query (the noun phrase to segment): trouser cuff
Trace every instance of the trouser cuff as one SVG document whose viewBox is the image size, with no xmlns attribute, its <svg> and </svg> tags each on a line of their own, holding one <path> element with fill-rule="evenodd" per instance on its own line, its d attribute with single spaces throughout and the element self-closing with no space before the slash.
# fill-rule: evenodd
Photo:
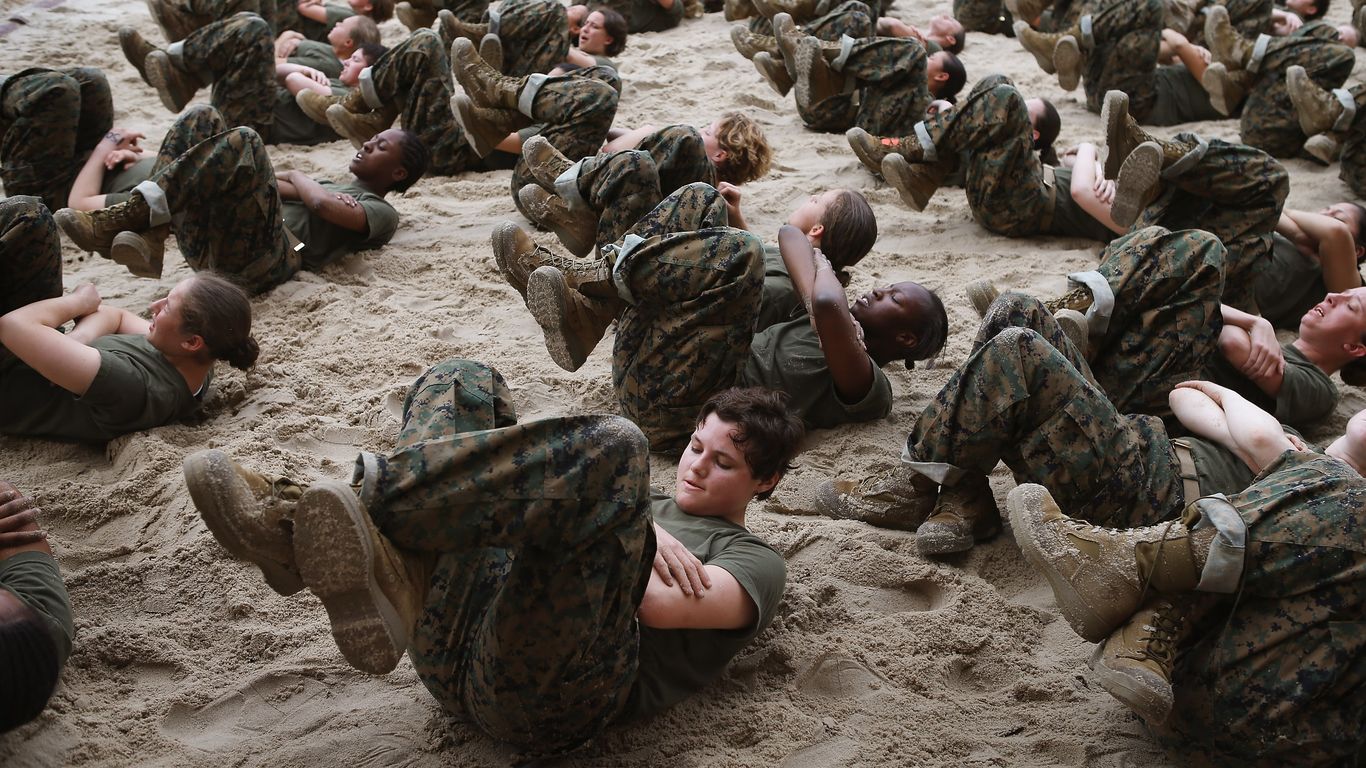
<svg viewBox="0 0 1366 768">
<path fill-rule="evenodd" d="M 927 462 L 915 460 L 910 453 L 909 443 L 902 450 L 901 461 L 903 466 L 943 486 L 952 486 L 957 484 L 971 473 L 966 470 L 951 464 L 940 462 Z"/>
<path fill-rule="evenodd" d="M 845 34 L 840 39 L 840 53 L 830 64 L 830 68 L 837 72 L 841 72 L 853 50 L 853 48 L 857 41 L 852 36 Z"/>
<path fill-rule="evenodd" d="M 1260 70 L 1261 63 L 1265 55 L 1272 37 L 1266 34 L 1260 34 L 1254 44 L 1253 50 L 1248 62 L 1244 69 L 1249 72 L 1256 73 Z"/>
<path fill-rule="evenodd" d="M 149 225 L 154 227 L 169 223 L 172 219 L 165 190 L 152 180 L 148 179 L 136 185 L 133 191 L 138 192 L 144 199 L 148 205 L 150 213 L 149 218 Z"/>
<path fill-rule="evenodd" d="M 1344 88 L 1335 88 L 1332 93 L 1343 107 L 1343 111 L 1333 125 L 1332 130 L 1338 132 L 1346 132 L 1352 125 L 1355 118 L 1356 102 L 1350 91 Z"/>
<path fill-rule="evenodd" d="M 359 86 L 363 99 L 367 106 L 373 109 L 381 109 L 384 105 L 384 101 L 380 98 L 373 81 L 372 67 L 366 66 L 359 75 Z"/>
<path fill-rule="evenodd" d="M 519 96 L 518 101 L 518 110 L 527 117 L 535 118 L 532 109 L 535 98 L 542 86 L 549 79 L 546 74 L 536 73 L 528 76 Z"/>
<path fill-rule="evenodd" d="M 487 29 L 489 34 L 499 35 L 501 12 L 499 9 L 490 7 L 487 11 L 489 20 Z"/>
<path fill-rule="evenodd" d="M 1081 32 L 1081 37 L 1080 42 L 1088 49 L 1094 49 L 1095 43 L 1093 32 L 1093 17 L 1089 14 L 1082 16 L 1079 20 L 1079 25 Z"/>
<path fill-rule="evenodd" d="M 1108 326 L 1115 304 L 1115 298 L 1112 289 L 1106 277 L 1097 271 L 1089 271 L 1068 274 L 1069 281 L 1082 285 L 1089 289 L 1092 295 L 1092 303 L 1086 313 L 1088 325 L 1088 336 L 1095 338 L 1103 337 L 1108 331 Z"/>
<path fill-rule="evenodd" d="M 635 306 L 637 302 L 630 290 L 629 281 L 624 273 L 624 266 L 627 261 L 626 257 L 645 242 L 644 238 L 634 234 L 626 234 L 617 250 L 612 269 L 612 278 L 619 297 L 628 305 Z"/>
<path fill-rule="evenodd" d="M 569 211 L 577 213 L 584 213 L 590 210 L 587 202 L 582 196 L 579 186 L 579 179 L 584 160 L 580 159 L 574 163 L 554 180 L 554 192 L 564 200 Z"/>
<path fill-rule="evenodd" d="M 378 499 L 378 491 L 377 487 L 379 476 L 378 456 L 370 452 L 361 452 L 356 459 L 351 481 L 352 486 L 360 484 L 360 499 L 367 508 L 373 508 Z"/>
<path fill-rule="evenodd" d="M 914 130 L 915 135 L 921 146 L 922 152 L 922 162 L 927 163 L 933 163 L 938 161 L 937 150 L 933 141 L 930 136 L 926 125 L 924 121 L 915 123 Z"/>
<path fill-rule="evenodd" d="M 1234 506 L 1221 493 L 1212 496 L 1201 498 L 1188 507 L 1184 516 L 1190 531 L 1201 530 L 1212 526 L 1217 531 L 1196 587 L 1197 591 L 1231 595 L 1237 591 L 1245 567 L 1247 530 L 1246 524 Z"/>
</svg>

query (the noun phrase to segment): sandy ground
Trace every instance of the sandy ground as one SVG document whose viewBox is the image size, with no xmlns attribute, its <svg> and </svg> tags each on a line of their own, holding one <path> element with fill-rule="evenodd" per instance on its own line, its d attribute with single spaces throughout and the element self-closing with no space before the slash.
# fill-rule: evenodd
<svg viewBox="0 0 1366 768">
<path fill-rule="evenodd" d="M 539 330 L 492 262 L 488 233 L 502 219 L 517 219 L 503 172 L 426 179 L 392 200 L 404 218 L 393 243 L 318 274 L 305 273 L 255 302 L 260 364 L 247 375 L 222 366 L 199 423 L 163 427 L 112 441 L 105 449 L 0 437 L 0 474 L 39 499 L 73 598 L 78 639 L 59 690 L 38 722 L 0 739 L 0 764 L 13 766 L 100 765 L 500 765 L 514 758 L 512 752 L 443 714 L 405 662 L 379 679 L 349 670 L 331 642 L 324 613 L 312 595 L 279 598 L 251 567 L 229 559 L 200 522 L 181 479 L 180 460 L 188 451 L 219 446 L 256 468 L 305 478 L 346 476 L 356 449 L 391 446 L 404 387 L 426 366 L 452 356 L 485 360 L 506 374 L 524 418 L 613 410 L 608 342 L 576 373 L 562 372 L 545 355 Z M 989 235 L 971 220 L 962 191 L 942 190 L 924 214 L 905 210 L 894 191 L 862 170 L 842 137 L 804 130 L 789 99 L 777 99 L 732 47 L 717 13 L 667 33 L 636 36 L 622 59 L 626 83 L 617 124 L 707 123 L 723 110 L 742 109 L 763 123 L 777 151 L 772 174 L 744 190 L 750 224 L 770 238 L 800 197 L 838 184 L 862 190 L 874 204 L 883 236 L 856 273 L 851 292 L 910 278 L 942 292 L 952 330 L 938 369 L 889 372 L 897 396 L 892 415 L 877 422 L 818 433 L 772 500 L 752 506 L 749 523 L 789 560 L 789 587 L 777 619 L 720 682 L 652 722 L 609 731 L 596 752 L 563 763 L 578 766 L 1165 765 L 1136 718 L 1091 682 L 1084 662 L 1090 650 L 1056 615 L 1050 590 L 1027 566 L 1008 534 L 958 557 L 932 562 L 916 555 L 913 536 L 812 516 L 812 494 L 831 475 L 857 476 L 894 461 L 913 419 L 967 352 L 977 322 L 960 289 L 980 275 L 1050 296 L 1064 287 L 1063 273 L 1092 266 L 1099 247 L 1084 241 L 1010 240 Z M 5 39 L 0 70 L 84 64 L 105 68 L 114 89 L 119 125 L 143 129 L 154 146 L 172 118 L 118 52 L 116 28 L 130 22 L 155 41 L 161 37 L 141 3 L 76 0 L 51 8 L 0 0 L 0 12 L 28 19 Z M 973 34 L 964 55 L 970 82 L 994 71 L 1009 73 L 1026 93 L 1053 97 L 1065 120 L 1060 145 L 1099 138 L 1099 120 L 1042 74 L 1013 40 Z M 92 281 L 112 304 L 142 309 L 191 272 L 174 252 L 160 281 L 142 280 L 66 246 L 67 287 Z M 1291 206 L 1314 208 L 1348 196 L 1335 171 L 1291 160 Z M 340 178 L 352 150 L 342 142 L 311 148 L 271 148 L 277 165 Z M 925 0 L 900 0 L 896 15 L 916 23 L 949 8 Z M 1366 399 L 1349 389 L 1333 421 L 1317 437 L 1332 434 Z M 672 458 L 655 457 L 655 486 L 672 487 Z M 1236 122 L 1195 126 L 1213 136 L 1236 137 Z M 1001 467 L 992 480 L 1001 504 L 1013 481 Z M 383 26 L 389 43 L 404 34 L 396 20 Z M 1329 17 L 1344 22 L 1350 9 L 1341 1 Z"/>
</svg>

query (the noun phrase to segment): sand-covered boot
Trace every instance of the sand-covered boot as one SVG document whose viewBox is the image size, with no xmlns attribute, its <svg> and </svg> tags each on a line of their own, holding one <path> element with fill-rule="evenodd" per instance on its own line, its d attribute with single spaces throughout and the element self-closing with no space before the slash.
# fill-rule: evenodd
<svg viewBox="0 0 1366 768">
<path fill-rule="evenodd" d="M 331 125 L 326 115 L 328 108 L 335 104 L 340 104 L 344 102 L 355 103 L 356 99 L 349 99 L 350 93 L 340 96 L 336 96 L 305 89 L 295 94 L 295 103 L 307 117 L 321 125 Z M 349 110 L 359 113 L 369 112 L 369 107 L 362 104 L 354 107 L 343 107 Z M 359 88 L 352 91 L 359 96 Z"/>
<path fill-rule="evenodd" d="M 352 667 L 373 674 L 385 674 L 394 669 L 409 644 L 411 633 L 424 604 L 427 577 L 420 557 L 400 551 L 379 532 L 351 485 L 335 481 L 321 481 L 308 488 L 296 506 L 293 541 L 295 558 L 303 583 L 319 598 L 327 612 L 335 642 Z"/>
<path fill-rule="evenodd" d="M 328 107 L 325 112 L 328 123 L 338 134 L 350 140 L 354 148 L 359 149 L 375 135 L 389 128 L 397 117 L 398 112 L 397 108 L 388 106 L 370 112 L 360 113 L 350 111 L 342 104 L 338 103 Z"/>
<path fill-rule="evenodd" d="M 1321 133 L 1309 137 L 1303 145 L 1303 149 L 1312 159 L 1325 166 L 1331 164 L 1339 159 L 1342 148 L 1342 142 L 1332 133 Z"/>
<path fill-rule="evenodd" d="M 477 44 L 486 35 L 490 33 L 490 26 L 486 23 L 474 23 L 463 21 L 452 12 L 443 8 L 437 15 L 439 23 L 438 30 L 444 44 L 449 47 L 453 44 L 456 39 L 463 38 Z"/>
<path fill-rule="evenodd" d="M 1168 594 L 1194 590 L 1204 561 L 1200 551 L 1207 555 L 1212 535 L 1198 544 L 1181 519 L 1142 528 L 1117 530 L 1104 528 L 1065 516 L 1042 485 L 1024 484 L 1012 490 L 1007 502 L 1015 538 L 1027 560 L 1047 578 L 1061 613 L 1078 635 L 1094 643 L 1103 640 L 1139 610 L 1146 586 Z"/>
<path fill-rule="evenodd" d="M 799 42 L 796 51 L 794 82 L 794 95 L 799 108 L 808 109 L 826 99 L 838 95 L 843 92 L 845 85 L 845 78 L 831 68 L 821 53 L 821 41 L 811 37 L 806 37 Z"/>
<path fill-rule="evenodd" d="M 802 23 L 815 17 L 818 0 L 763 0 L 764 4 L 768 6 L 773 12 L 770 17 L 776 18 L 778 13 L 784 13 L 788 15 L 797 23 Z"/>
<path fill-rule="evenodd" d="M 1296 112 L 1300 127 L 1306 136 L 1313 136 L 1326 131 L 1333 127 L 1345 110 L 1344 106 L 1333 94 L 1315 84 L 1301 65 L 1291 65 L 1286 72 L 1286 87 Z"/>
<path fill-rule="evenodd" d="M 1069 34 L 1061 36 L 1055 45 L 1052 57 L 1059 85 L 1064 91 L 1073 91 L 1079 86 L 1085 63 L 1085 57 L 1075 36 Z"/>
<path fill-rule="evenodd" d="M 771 56 L 777 56 L 781 54 L 775 37 L 757 34 L 749 30 L 748 26 L 743 24 L 736 24 L 731 27 L 730 35 L 737 52 L 751 61 L 758 52 L 766 52 Z"/>
<path fill-rule="evenodd" d="M 165 241 L 170 233 L 170 226 L 165 224 L 149 228 L 146 232 L 121 231 L 111 240 L 110 259 L 126 267 L 130 273 L 138 277 L 159 279 L 162 274 L 164 261 Z"/>
<path fill-rule="evenodd" d="M 1231 70 L 1221 63 L 1215 62 L 1208 66 L 1201 78 L 1201 84 L 1208 94 L 1212 108 L 1226 116 L 1234 116 L 1247 96 L 1248 88 L 1254 78 L 1251 74 L 1241 70 Z"/>
<path fill-rule="evenodd" d="M 1121 227 L 1130 227 L 1141 213 L 1157 196 L 1161 189 L 1160 180 L 1163 163 L 1161 147 L 1155 142 L 1147 141 L 1132 150 L 1124 161 L 1117 176 L 1115 193 L 1110 212 L 1113 221 Z"/>
<path fill-rule="evenodd" d="M 1152 725 L 1161 725 L 1169 718 L 1173 704 L 1172 673 L 1179 645 L 1189 632 L 1192 624 L 1183 605 L 1186 601 L 1175 602 L 1168 597 L 1155 595 L 1097 647 L 1089 662 L 1101 686 Z"/>
<path fill-rule="evenodd" d="M 1083 358 L 1087 355 L 1089 347 L 1089 320 L 1082 312 L 1070 309 L 1063 309 L 1055 313 L 1055 319 L 1061 329 Z"/>
<path fill-rule="evenodd" d="M 953 485 L 942 486 L 931 514 L 916 530 L 917 551 L 924 556 L 949 554 L 969 550 L 975 543 L 995 536 L 1001 530 L 1001 517 L 988 481 L 985 475 L 969 475 Z"/>
<path fill-rule="evenodd" d="M 146 201 L 140 193 L 134 192 L 127 201 L 105 208 L 87 212 L 68 208 L 61 209 L 54 214 L 54 219 L 74 245 L 83 250 L 109 257 L 113 238 L 122 231 L 142 232 L 150 228 L 150 209 Z"/>
<path fill-rule="evenodd" d="M 779 50 L 780 57 L 790 76 L 796 78 L 796 56 L 798 44 L 807 36 L 798 27 L 790 15 L 786 13 L 778 13 L 772 17 L 772 26 L 774 31 L 775 43 Z"/>
<path fill-rule="evenodd" d="M 1083 285 L 1079 285 L 1060 296 L 1043 302 L 1046 309 L 1055 315 L 1062 310 L 1068 309 L 1080 312 L 1084 312 L 1090 308 L 1094 302 L 1094 298 L 1090 289 Z"/>
<path fill-rule="evenodd" d="M 118 28 L 118 37 L 123 54 L 128 61 L 135 69 L 143 81 L 150 85 L 145 68 L 145 61 L 147 56 L 159 48 L 147 42 L 137 30 L 127 26 Z"/>
<path fill-rule="evenodd" d="M 500 36 L 493 34 L 487 34 L 479 41 L 478 48 L 479 56 L 492 68 L 500 72 L 503 70 L 504 55 Z"/>
<path fill-rule="evenodd" d="M 882 171 L 884 179 L 895 188 L 906 205 L 916 211 L 923 211 L 935 192 L 946 178 L 953 173 L 957 166 L 957 156 L 953 155 L 931 163 L 909 162 L 904 154 L 888 154 L 882 160 Z M 913 149 L 918 152 L 919 144 L 913 146 L 903 138 L 902 153 L 907 153 Z"/>
<path fill-rule="evenodd" d="M 430 29 L 437 18 L 437 12 L 429 6 L 418 7 L 411 2 L 398 2 L 394 8 L 394 14 L 403 26 L 412 32 L 422 29 Z"/>
<path fill-rule="evenodd" d="M 984 318 L 990 307 L 999 296 L 999 291 L 990 278 L 980 278 L 967 284 L 964 289 L 966 297 L 979 318 Z"/>
<path fill-rule="evenodd" d="M 1014 19 L 1021 20 L 1016 23 L 1026 23 L 1030 26 L 1039 19 L 1045 9 L 1049 8 L 1052 4 L 1051 0 L 1005 0 L 1005 4 Z"/>
<path fill-rule="evenodd" d="M 144 72 L 146 80 L 155 88 L 164 106 L 172 112 L 179 113 L 194 97 L 200 85 L 196 77 L 176 66 L 166 52 L 158 49 L 149 52 L 144 60 Z"/>
<path fill-rule="evenodd" d="M 1227 8 L 1221 5 L 1211 4 L 1205 11 L 1205 41 L 1215 63 L 1221 63 L 1231 70 L 1246 69 L 1253 53 L 1254 43 L 1246 39 L 1232 26 Z"/>
<path fill-rule="evenodd" d="M 596 245 L 597 216 L 571 212 L 563 198 L 535 184 L 527 184 L 519 190 L 518 197 L 524 209 L 538 225 L 553 232 L 564 247 L 577 257 L 587 256 Z"/>
<path fill-rule="evenodd" d="M 1153 143 L 1159 147 L 1161 162 L 1159 170 L 1178 161 L 1195 148 L 1196 144 L 1169 139 L 1161 139 L 1145 131 L 1129 113 L 1129 96 L 1122 91 L 1112 90 L 1105 94 L 1102 109 L 1102 120 L 1105 130 L 1105 143 L 1107 151 L 1104 170 L 1107 179 L 1117 179 L 1122 166 L 1138 146 L 1145 143 Z"/>
<path fill-rule="evenodd" d="M 901 154 L 903 148 L 914 141 L 897 137 L 875 137 L 860 127 L 853 127 L 846 132 L 846 137 L 854 153 L 865 168 L 878 177 L 882 177 L 882 160 L 890 154 Z M 919 150 L 919 143 L 914 143 L 915 150 Z"/>
<path fill-rule="evenodd" d="M 518 107 L 518 94 L 524 79 L 504 76 L 481 57 L 472 42 L 464 38 L 459 38 L 452 44 L 451 55 L 453 73 L 465 90 L 468 97 L 477 107 L 514 110 Z"/>
<path fill-rule="evenodd" d="M 304 585 L 294 558 L 293 537 L 293 519 L 295 504 L 302 496 L 305 488 L 285 478 L 270 477 L 243 467 L 220 450 L 203 450 L 187 456 L 183 462 L 183 471 L 192 500 L 213 537 L 234 557 L 254 564 L 261 570 L 268 585 L 279 594 L 290 595 L 300 591 Z"/>
<path fill-rule="evenodd" d="M 1054 51 L 1059 40 L 1064 36 L 1060 33 L 1046 33 L 1035 30 L 1025 21 L 1017 20 L 1013 27 L 1016 37 L 1024 49 L 1034 57 L 1039 67 L 1047 74 L 1056 74 L 1057 70 L 1053 58 Z"/>
<path fill-rule="evenodd" d="M 534 180 L 548 191 L 554 191 L 556 179 L 573 165 L 572 161 L 557 150 L 545 136 L 537 135 L 528 139 L 522 146 L 522 156 Z"/>
<path fill-rule="evenodd" d="M 736 22 L 748 18 L 760 15 L 751 0 L 724 0 L 723 7 L 723 16 L 726 22 Z"/>
<path fill-rule="evenodd" d="M 938 484 L 901 464 L 856 480 L 838 479 L 827 481 L 818 488 L 814 501 L 817 511 L 831 518 L 859 520 L 876 526 L 903 530 L 915 530 L 924 522 L 933 508 L 938 495 Z"/>
<path fill-rule="evenodd" d="M 479 157 L 485 157 L 492 153 L 509 135 L 527 126 L 529 122 L 525 116 L 513 109 L 483 108 L 476 106 L 472 100 L 466 96 L 457 94 L 451 98 L 451 106 L 455 119 L 464 132 L 466 141 Z"/>
<path fill-rule="evenodd" d="M 780 96 L 786 96 L 791 90 L 793 86 L 793 80 L 781 56 L 773 56 L 765 52 L 758 52 L 753 60 L 756 69 L 770 87 Z"/>
<path fill-rule="evenodd" d="M 594 299 L 571 287 L 564 273 L 553 266 L 540 266 L 528 277 L 526 299 L 528 308 L 544 332 L 547 349 L 553 361 L 566 371 L 576 371 L 582 366 L 615 318 L 621 306 L 620 300 L 615 298 Z"/>
<path fill-rule="evenodd" d="M 513 222 L 503 222 L 494 229 L 491 240 L 497 266 L 508 284 L 526 299 L 529 275 L 541 266 L 551 266 L 560 271 L 567 284 L 591 297 L 609 299 L 616 297 L 617 293 L 611 278 L 611 264 L 605 259 L 578 259 L 561 256 L 544 247 L 537 245 L 531 235 Z"/>
</svg>

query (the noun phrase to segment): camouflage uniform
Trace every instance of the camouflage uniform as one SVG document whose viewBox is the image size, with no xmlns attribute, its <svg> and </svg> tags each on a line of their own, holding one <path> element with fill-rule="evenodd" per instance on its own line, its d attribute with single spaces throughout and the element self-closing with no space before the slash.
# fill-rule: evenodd
<svg viewBox="0 0 1366 768">
<path fill-rule="evenodd" d="M 229 18 L 211 23 L 193 32 L 183 41 L 168 47 L 168 53 L 175 64 L 192 76 L 213 84 L 211 101 L 231 126 L 248 126 L 268 140 L 273 126 L 276 89 L 273 42 L 270 27 L 259 15 L 240 13 Z"/>
<path fill-rule="evenodd" d="M 1303 27 L 1290 36 L 1269 38 L 1265 54 L 1256 66 L 1257 79 L 1242 107 L 1240 130 L 1242 141 L 1278 157 L 1298 157 L 1307 138 L 1300 128 L 1296 114 L 1285 85 L 1285 71 L 1292 65 L 1298 64 L 1304 67 L 1311 80 L 1324 89 L 1331 90 L 1342 85 L 1355 66 L 1355 55 L 1352 49 L 1338 42 L 1336 29 L 1328 25 L 1316 24 Z"/>
<path fill-rule="evenodd" d="M 696 128 L 676 124 L 654 132 L 641 141 L 637 149 L 587 157 L 580 164 L 577 177 L 571 183 L 575 185 L 574 192 L 598 218 L 597 244 L 601 247 L 619 241 L 634 224 L 652 211 L 664 199 L 664 190 L 672 191 L 694 182 L 716 185 L 716 169 L 706 155 L 703 140 Z"/>
<path fill-rule="evenodd" d="M 713 187 L 698 183 L 680 188 L 631 228 L 621 243 L 606 248 L 616 250 L 614 280 L 627 306 L 618 314 L 613 356 L 613 382 L 622 413 L 641 427 L 655 451 L 673 450 L 693 431 L 700 406 L 715 392 L 733 385 L 749 356 L 764 277 L 762 242 L 750 232 L 728 228 L 725 202 Z"/>
<path fill-rule="evenodd" d="M 1366 647 L 1366 589 L 1360 576 L 1366 572 L 1366 546 L 1361 535 L 1366 507 L 1366 482 L 1353 468 L 1335 458 L 1288 450 L 1245 490 L 1227 499 L 1246 527 L 1246 542 L 1236 594 L 1224 595 L 1191 635 L 1192 643 L 1178 656 L 1172 679 L 1175 701 L 1171 718 L 1153 732 L 1182 764 L 1257 765 L 1357 765 L 1365 734 L 1366 700 L 1361 694 Z"/>
<path fill-rule="evenodd" d="M 953 0 L 953 15 L 963 26 L 966 31 L 979 31 L 989 34 L 1013 35 L 1014 18 L 1001 0 Z"/>
<path fill-rule="evenodd" d="M 576 70 L 564 75 L 549 77 L 542 75 L 530 75 L 521 93 L 522 104 L 531 107 L 523 111 L 539 126 L 539 134 L 545 138 L 562 154 L 571 159 L 590 157 L 598 153 L 606 139 L 615 117 L 622 82 L 615 69 L 599 65 Z M 510 192 L 518 208 L 522 209 L 518 193 L 523 186 L 534 183 L 534 178 L 522 157 L 518 155 L 511 179 Z"/>
<path fill-rule="evenodd" d="M 62 266 L 59 239 L 55 223 L 50 213 L 39 199 L 31 196 L 11 196 L 0 201 L 0 315 L 35 302 L 63 295 Z M 0 362 L 10 355 L 9 351 L 0 346 Z"/>
<path fill-rule="evenodd" d="M 149 9 L 158 25 L 167 36 L 167 42 L 175 42 L 187 36 L 193 31 L 241 12 L 259 15 L 275 28 L 276 0 L 173 0 L 165 4 L 175 13 L 174 19 L 161 16 L 161 3 L 149 3 Z M 295 1 L 289 0 L 289 7 L 294 11 Z"/>
<path fill-rule="evenodd" d="M 1083 82 L 1089 110 L 1099 113 L 1106 91 L 1121 90 L 1130 96 L 1129 113 L 1142 123 L 1158 100 L 1154 77 L 1158 62 L 1160 35 L 1164 22 L 1164 10 L 1161 0 L 1102 0 L 1086 10 L 1092 25 L 1092 40 L 1079 38 L 1079 43 L 1088 48 L 1083 74 Z"/>
<path fill-rule="evenodd" d="M 1366 111 L 1359 106 L 1366 102 L 1366 83 L 1359 83 L 1349 88 L 1353 100 L 1358 106 L 1355 116 L 1343 139 L 1340 160 L 1340 177 L 1357 197 L 1366 197 L 1366 120 L 1361 118 Z"/>
<path fill-rule="evenodd" d="M 419 678 L 448 712 L 472 723 L 492 737 L 545 755 L 571 750 L 597 735 L 623 709 L 637 674 L 639 633 L 635 615 L 649 578 L 655 550 L 649 503 L 649 466 L 645 441 L 637 428 L 619 417 L 578 415 L 518 425 L 507 384 L 494 369 L 471 361 L 449 360 L 428 370 L 409 388 L 396 449 L 388 455 L 362 454 L 354 470 L 364 504 L 377 527 L 399 549 L 425 555 L 432 567 L 425 598 L 408 650 Z"/>
<path fill-rule="evenodd" d="M 876 35 L 877 16 L 863 0 L 846 0 L 827 12 L 810 20 L 800 23 L 800 30 L 806 34 L 828 42 L 839 41 L 842 37 L 847 36 L 857 39 L 872 37 Z M 760 15 L 751 19 L 750 28 L 754 33 L 770 36 L 774 35 L 771 19 Z"/>
<path fill-rule="evenodd" d="M 931 100 L 927 79 L 927 54 L 921 42 L 910 38 L 871 37 L 854 40 L 842 64 L 832 65 L 847 80 L 846 92 L 829 97 L 798 111 L 804 123 L 814 131 L 841 132 L 857 125 L 873 135 L 895 135 L 922 118 Z"/>
<path fill-rule="evenodd" d="M 0 83 L 0 178 L 6 195 L 30 195 L 38 197 L 52 210 L 66 207 L 70 186 L 96 145 L 112 127 L 113 111 L 112 98 L 107 80 L 99 69 L 82 67 L 63 70 L 33 68 L 23 70 Z"/>
<path fill-rule="evenodd" d="M 566 7 L 556 0 L 508 0 L 500 4 L 498 11 L 484 10 L 483 21 L 490 24 L 490 32 L 497 34 L 504 46 L 503 72 L 510 76 L 519 77 L 535 73 L 547 73 L 566 60 L 570 45 Z"/>
</svg>

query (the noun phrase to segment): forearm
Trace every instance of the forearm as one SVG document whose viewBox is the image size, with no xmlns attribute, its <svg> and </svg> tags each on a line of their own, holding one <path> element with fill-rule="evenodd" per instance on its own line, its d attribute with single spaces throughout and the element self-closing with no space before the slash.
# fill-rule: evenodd
<svg viewBox="0 0 1366 768">
<path fill-rule="evenodd" d="M 594 66 L 597 62 L 592 56 L 576 48 L 571 47 L 566 56 L 565 61 L 576 66 L 585 68 Z"/>
<path fill-rule="evenodd" d="M 1263 318 L 1237 309 L 1227 305 L 1220 305 L 1221 313 L 1224 325 L 1238 328 L 1250 333 L 1254 327 L 1259 322 L 1266 322 Z"/>
<path fill-rule="evenodd" d="M 302 3 L 297 6 L 299 15 L 308 19 L 319 22 L 325 22 L 327 17 L 327 12 L 325 7 L 320 3 Z"/>
<path fill-rule="evenodd" d="M 1326 287 L 1331 292 L 1339 292 L 1358 287 L 1362 284 L 1356 257 L 1356 243 L 1348 226 L 1334 218 L 1313 213 L 1299 212 L 1294 219 L 1306 239 L 1316 243 L 1316 255 L 1319 261 Z"/>
<path fill-rule="evenodd" d="M 95 148 L 78 173 L 72 184 L 68 197 L 68 205 L 77 210 L 89 211 L 103 208 L 105 196 L 101 191 L 105 173 L 105 160 L 115 148 L 108 143 L 102 140 Z"/>
<path fill-rule="evenodd" d="M 803 301 L 808 307 L 811 305 L 813 284 L 815 273 L 812 249 L 806 236 L 799 228 L 789 225 L 784 225 L 779 229 L 778 238 L 780 254 L 792 282 Z"/>
<path fill-rule="evenodd" d="M 313 91 L 325 95 L 332 95 L 331 87 L 318 82 L 302 72 L 293 72 L 284 78 L 283 86 L 293 96 L 304 90 Z"/>
<path fill-rule="evenodd" d="M 99 309 L 78 319 L 73 329 L 66 337 L 88 345 L 95 340 L 106 335 L 145 333 L 147 328 L 147 321 L 124 309 L 102 305 Z"/>
<path fill-rule="evenodd" d="M 652 125 L 645 125 L 625 132 L 605 144 L 603 148 L 604 152 L 608 153 L 636 148 L 643 139 L 657 129 Z"/>
<path fill-rule="evenodd" d="M 1115 233 L 1122 234 L 1128 230 L 1117 225 L 1111 215 L 1111 205 L 1097 196 L 1096 187 L 1102 180 L 1098 178 L 1096 152 L 1096 147 L 1088 142 L 1078 145 L 1073 163 L 1069 192 L 1073 200 L 1083 211 Z"/>
<path fill-rule="evenodd" d="M 1174 53 L 1177 58 L 1197 81 L 1201 79 L 1208 66 L 1208 61 L 1202 48 L 1188 42 L 1185 42 L 1174 46 Z"/>
</svg>

